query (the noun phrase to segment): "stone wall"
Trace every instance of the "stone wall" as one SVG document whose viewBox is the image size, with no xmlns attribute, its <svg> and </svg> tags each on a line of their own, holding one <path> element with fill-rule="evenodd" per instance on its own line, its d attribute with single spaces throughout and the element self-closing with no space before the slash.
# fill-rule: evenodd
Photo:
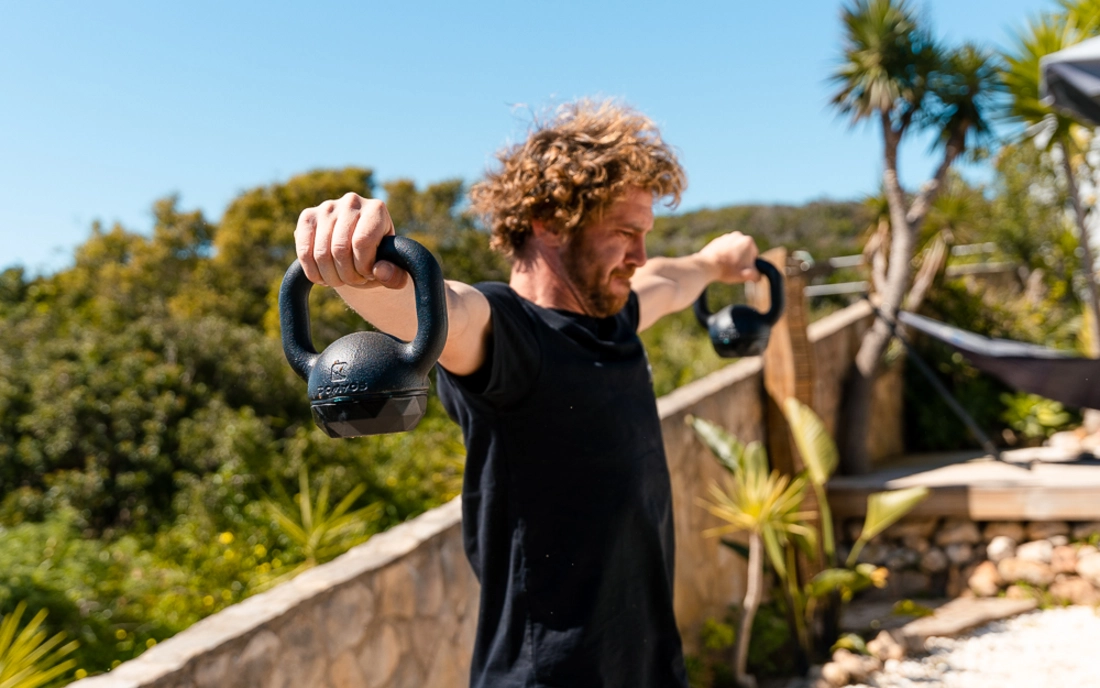
<svg viewBox="0 0 1100 688">
<path fill-rule="evenodd" d="M 911 517 L 900 521 L 872 540 L 859 554 L 859 560 L 888 568 L 890 573 L 886 588 L 866 590 L 862 599 L 896 600 L 906 598 L 991 597 L 1003 594 L 1010 598 L 1035 599 L 1041 603 L 1100 605 L 1100 553 L 1095 545 L 1100 541 L 1100 522 L 1034 521 L 975 521 L 965 518 Z M 859 535 L 861 520 L 849 519 L 845 524 L 840 555 L 845 556 L 850 545 Z"/>
<path fill-rule="evenodd" d="M 373 538 L 335 560 L 300 575 L 292 581 L 217 613 L 107 674 L 76 682 L 78 688 L 308 688 L 409 688 L 466 686 L 479 591 L 462 549 L 459 499 Z M 719 617 L 744 594 L 744 566 L 740 558 L 701 532 L 717 522 L 696 503 L 711 480 L 721 476 L 717 464 L 684 421 L 690 413 L 719 423 L 747 442 L 763 438 L 762 374 L 759 359 L 745 359 L 657 400 L 673 486 L 677 545 L 675 591 L 676 611 L 687 651 L 695 650 L 701 625 L 709 617 Z M 861 303 L 810 326 L 810 337 L 817 366 L 815 406 L 833 428 L 843 377 L 870 318 L 870 308 Z M 876 403 L 874 448 L 879 454 L 900 448 L 900 403 Z M 879 387 L 884 398 L 901 397 L 895 382 L 888 378 Z"/>
</svg>

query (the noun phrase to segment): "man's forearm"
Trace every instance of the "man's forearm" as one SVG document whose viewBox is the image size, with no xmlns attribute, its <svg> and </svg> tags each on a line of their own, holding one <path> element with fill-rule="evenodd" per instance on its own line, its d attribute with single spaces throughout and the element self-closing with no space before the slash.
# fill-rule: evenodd
<svg viewBox="0 0 1100 688">
<path fill-rule="evenodd" d="M 379 287 L 367 289 L 345 286 L 336 288 L 337 292 L 345 302 L 365 320 L 379 330 L 403 340 L 411 340 L 415 335 L 417 328 L 414 287 L 410 278 L 402 289 L 391 289 Z"/>
<path fill-rule="evenodd" d="M 447 343 L 439 360 L 442 366 L 457 374 L 469 374 L 479 366 L 484 354 L 483 345 L 489 324 L 488 304 L 480 293 L 465 283 L 447 280 L 445 284 L 445 297 L 447 302 L 448 324 Z M 418 326 L 416 315 L 414 286 L 410 279 L 402 289 L 338 287 L 337 291 L 347 304 L 369 323 L 381 331 L 408 342 L 415 337 Z"/>
<path fill-rule="evenodd" d="M 641 268 L 637 270 L 632 281 L 632 288 L 638 293 L 640 308 L 639 331 L 644 330 L 665 315 L 682 310 L 691 305 L 707 285 L 718 277 L 719 271 L 713 262 L 697 253 L 688 256 L 671 258 L 660 257 L 651 259 Z"/>
</svg>

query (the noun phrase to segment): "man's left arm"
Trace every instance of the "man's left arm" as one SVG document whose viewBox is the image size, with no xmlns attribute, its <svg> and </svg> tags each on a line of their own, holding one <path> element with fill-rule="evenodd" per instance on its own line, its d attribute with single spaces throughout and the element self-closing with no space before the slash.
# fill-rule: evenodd
<svg viewBox="0 0 1100 688">
<path fill-rule="evenodd" d="M 752 238 L 739 232 L 733 232 L 714 239 L 698 252 L 692 255 L 674 258 L 652 258 L 635 271 L 630 284 L 639 298 L 639 332 L 643 331 L 665 315 L 679 311 L 691 305 L 710 282 L 736 283 L 756 280 L 760 276 L 753 264 L 759 252 Z"/>
</svg>

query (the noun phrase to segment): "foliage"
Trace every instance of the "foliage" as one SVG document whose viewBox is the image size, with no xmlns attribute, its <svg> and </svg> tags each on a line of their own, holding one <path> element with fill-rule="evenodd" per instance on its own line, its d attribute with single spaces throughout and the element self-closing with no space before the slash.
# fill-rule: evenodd
<svg viewBox="0 0 1100 688">
<path fill-rule="evenodd" d="M 768 471 L 766 452 L 758 441 L 746 444 L 714 424 L 695 417 L 687 420 L 728 474 L 722 487 L 715 483 L 709 487 L 710 500 L 701 504 L 726 524 L 706 531 L 710 536 L 743 531 L 749 534 L 749 575 L 742 628 L 734 660 L 735 675 L 742 686 L 751 682 L 745 675 L 747 649 L 752 638 L 745 638 L 760 600 L 755 584 L 763 564 L 759 550 L 766 552 L 771 569 L 775 572 L 786 607 L 790 636 L 796 639 L 804 657 L 809 659 L 834 643 L 836 639 L 813 636 L 821 626 L 815 622 L 818 613 L 839 613 L 831 601 L 849 602 L 854 594 L 870 586 L 884 587 L 887 571 L 868 563 L 857 563 L 858 555 L 865 543 L 898 520 L 927 496 L 927 488 L 913 488 L 870 494 L 863 532 L 843 568 L 836 567 L 832 537 L 819 537 L 819 528 L 833 530 L 831 513 L 822 488 L 817 494 L 816 511 L 807 511 L 804 504 L 806 485 L 823 486 L 838 465 L 836 445 L 814 412 L 796 400 L 787 399 L 783 408 L 807 468 L 792 477 Z M 832 564 L 801 585 L 795 550 L 799 547 L 812 559 L 817 558 L 817 542 L 822 542 L 825 559 Z"/>
<path fill-rule="evenodd" d="M 920 486 L 868 495 L 866 519 L 860 535 L 854 544 L 845 565 L 852 567 L 858 559 L 859 553 L 867 543 L 914 508 L 917 504 L 928 496 L 929 492 L 926 487 Z"/>
<path fill-rule="evenodd" d="M 795 247 L 810 252 L 816 260 L 859 252 L 861 231 L 869 222 L 867 211 L 860 202 L 819 200 L 799 206 L 785 205 L 739 205 L 656 217 L 654 227 L 647 240 L 648 254 L 656 256 L 683 255 L 697 250 L 708 241 L 726 232 L 737 231 L 753 236 L 762 251 L 777 246 Z"/>
<path fill-rule="evenodd" d="M 44 625 L 81 640 L 75 658 L 91 673 L 101 672 L 306 563 L 326 560 L 341 548 L 452 498 L 460 490 L 463 452 L 459 432 L 434 396 L 417 432 L 335 443 L 314 427 L 301 384 L 285 365 L 278 336 L 275 290 L 293 254 L 292 232 L 301 208 L 352 191 L 369 195 L 373 187 L 370 170 L 350 169 L 313 172 L 240 195 L 215 226 L 196 212 L 181 211 L 174 197 L 157 202 L 152 236 L 96 225 L 71 269 L 33 279 L 17 268 L 0 274 L 0 570 L 0 613 L 25 600 L 31 610 L 50 610 Z M 411 230 L 439 232 L 439 252 L 460 262 L 468 280 L 499 277 L 499 266 L 465 245 L 484 236 L 455 210 L 461 188 L 447 183 L 421 191 L 405 189 L 412 209 L 404 218 Z M 311 506 L 315 538 L 300 538 L 263 504 L 264 494 L 284 494 L 304 470 L 321 477 L 323 494 Z M 320 345 L 363 325 L 328 289 L 311 295 L 314 340 Z"/>
<path fill-rule="evenodd" d="M 775 600 L 761 604 L 753 620 L 747 658 L 747 666 L 753 675 L 759 677 L 789 676 L 796 672 L 796 646 L 783 605 Z M 710 618 L 706 619 L 700 632 L 701 655 L 684 658 L 688 666 L 690 685 L 694 688 L 732 688 L 737 685 L 729 663 L 729 654 L 736 642 L 737 610 L 731 610 L 730 616 L 723 620 Z"/>
<path fill-rule="evenodd" d="M 854 633 L 846 633 L 841 636 L 833 645 L 830 649 L 834 652 L 839 649 L 845 649 L 858 654 L 869 655 L 866 643 L 862 637 Z"/>
<path fill-rule="evenodd" d="M 79 643 L 73 641 L 62 645 L 66 634 L 58 633 L 49 638 L 41 626 L 48 613 L 42 609 L 20 630 L 19 625 L 26 608 L 26 602 L 20 602 L 15 609 L 0 621 L 0 688 L 38 688 L 46 685 L 70 671 L 75 665 L 75 660 L 63 658 L 75 650 Z"/>
<path fill-rule="evenodd" d="M 1096 33 L 1099 14 L 1092 0 L 1062 2 L 1061 12 L 1046 12 L 1030 22 L 1027 28 L 1017 34 L 1015 44 L 1003 57 L 1005 65 L 1003 78 L 1011 98 L 1005 118 L 1026 127 L 1021 137 L 1058 159 L 1066 189 L 1067 208 L 1075 219 L 1084 268 L 1080 277 L 1088 294 L 1086 304 L 1091 313 L 1088 339 L 1094 346 L 1100 346 L 1100 291 L 1094 275 L 1095 261 L 1092 252 L 1087 204 L 1078 188 L 1078 179 L 1092 179 L 1093 171 L 1087 156 L 1092 137 L 1090 129 L 1081 126 L 1072 114 L 1053 107 L 1052 101 L 1040 98 L 1040 68 L 1043 57 L 1069 47 Z M 1100 355 L 1100 350 L 1093 348 L 1088 353 L 1093 356 Z"/>
<path fill-rule="evenodd" d="M 994 288 L 957 279 L 944 282 L 929 294 L 922 312 L 933 318 L 985 336 L 1012 339 L 1070 351 L 1081 349 L 1079 339 L 1084 331 L 1080 303 L 1064 280 L 1065 265 L 1074 264 L 1072 243 L 1061 243 L 1059 234 L 1036 246 L 1034 252 L 1014 253 L 1009 242 L 1000 245 L 1004 258 L 1022 265 L 1028 273 L 1023 294 L 1018 286 Z M 968 364 L 963 356 L 948 346 L 930 338 L 916 337 L 914 342 L 917 353 L 940 375 L 940 380 L 968 411 L 983 430 L 992 437 L 1002 436 L 1010 427 L 1006 416 L 1014 392 L 996 378 L 982 373 Z M 960 448 L 960 439 L 975 447 L 977 443 L 929 383 L 913 366 L 906 366 L 904 384 L 906 443 L 909 448 L 919 451 L 934 451 Z M 1005 233 L 1015 220 L 1001 215 L 998 209 L 992 217 Z M 1066 423 L 1073 423 L 1077 416 L 1072 416 Z M 998 200 L 994 208 L 1004 205 Z"/>
<path fill-rule="evenodd" d="M 1028 441 L 1045 440 L 1056 432 L 1065 429 L 1069 426 L 1080 422 L 1080 416 L 1067 411 L 1061 403 L 1032 394 L 1024 393 L 1004 394 L 1000 397 L 1005 406 L 1002 418 L 1019 436 Z"/>
<path fill-rule="evenodd" d="M 325 474 L 315 502 L 311 503 L 312 497 L 307 469 L 303 465 L 299 470 L 299 492 L 294 496 L 292 508 L 287 508 L 289 500 L 283 493 L 283 504 L 266 497 L 262 503 L 280 531 L 301 550 L 304 560 L 297 566 L 280 573 L 275 582 L 295 576 L 306 569 L 329 560 L 369 537 L 370 526 L 380 514 L 382 505 L 377 502 L 353 511 L 348 511 L 361 494 L 366 491 L 366 483 L 360 483 L 344 496 L 337 505 L 330 510 L 331 473 Z"/>
<path fill-rule="evenodd" d="M 933 615 L 935 610 L 927 606 L 917 603 L 910 599 L 899 600 L 893 605 L 891 613 L 898 616 L 906 616 L 920 618 Z"/>
</svg>

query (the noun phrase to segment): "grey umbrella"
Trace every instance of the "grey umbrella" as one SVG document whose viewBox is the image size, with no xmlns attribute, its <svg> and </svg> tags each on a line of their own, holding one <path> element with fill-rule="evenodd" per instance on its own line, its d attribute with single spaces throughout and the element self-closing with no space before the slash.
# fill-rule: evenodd
<svg viewBox="0 0 1100 688">
<path fill-rule="evenodd" d="M 1040 59 L 1040 94 L 1044 101 L 1055 108 L 1095 126 L 1100 126 L 1100 37 L 1089 39 L 1065 49 L 1050 54 Z"/>
</svg>

